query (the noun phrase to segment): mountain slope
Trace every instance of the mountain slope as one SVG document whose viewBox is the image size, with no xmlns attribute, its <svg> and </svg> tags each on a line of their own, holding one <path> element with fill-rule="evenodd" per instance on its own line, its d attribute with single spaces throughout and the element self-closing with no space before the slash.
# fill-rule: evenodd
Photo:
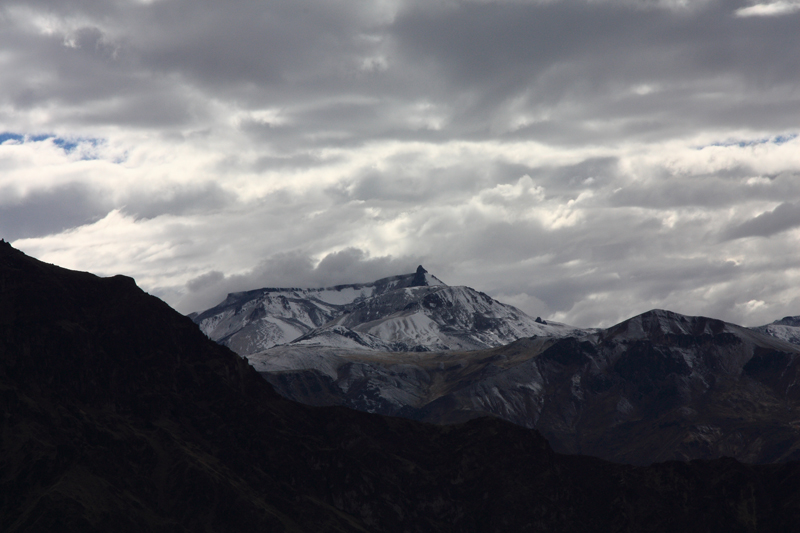
<svg viewBox="0 0 800 533">
<path fill-rule="evenodd" d="M 788 316 L 769 324 L 753 328 L 756 331 L 785 341 L 796 345 L 800 345 L 800 316 Z"/>
<path fill-rule="evenodd" d="M 345 405 L 352 408 L 434 422 L 457 422 L 489 414 L 541 431 L 559 452 L 588 454 L 620 462 L 647 464 L 661 460 L 733 456 L 745 461 L 760 463 L 800 458 L 800 347 L 745 328 L 711 319 L 655 310 L 595 333 L 578 336 L 529 338 L 492 350 L 456 353 L 408 354 L 377 354 L 361 351 L 327 351 L 287 346 L 248 356 L 257 370 L 285 396 L 309 404 Z"/>
<path fill-rule="evenodd" d="M 576 330 L 562 324 L 537 322 L 516 308 L 499 303 L 488 296 L 467 287 L 424 286 L 392 291 L 354 304 L 343 314 L 322 327 L 294 340 L 291 344 L 328 345 L 330 341 L 319 339 L 335 328 L 342 335 L 351 331 L 374 338 L 373 345 L 365 343 L 365 347 L 387 351 L 473 350 L 504 345 L 520 338 L 536 335 L 562 335 Z"/>
<path fill-rule="evenodd" d="M 129 277 L 99 278 L 34 261 L 0 240 L 0 396 L 4 415 L 0 421 L 0 530 L 7 532 L 245 532 L 284 531 L 355 532 L 632 531 L 791 530 L 800 515 L 800 465 L 753 467 L 730 461 L 659 465 L 649 468 L 625 467 L 589 458 L 555 455 L 538 433 L 491 418 L 445 428 L 333 408 L 309 408 L 281 399 L 240 357 L 206 339 L 192 322 L 138 289 Z"/>
<path fill-rule="evenodd" d="M 420 266 L 415 273 L 383 279 L 372 283 L 340 286 L 323 289 L 265 289 L 231 294 L 220 304 L 192 318 L 208 336 L 244 356 L 286 343 L 335 347 L 367 348 L 380 351 L 417 351 L 478 349 L 503 345 L 522 337 L 534 335 L 562 335 L 576 330 L 567 326 L 534 319 L 514 307 L 499 303 L 486 295 L 467 287 L 448 287 Z"/>
</svg>

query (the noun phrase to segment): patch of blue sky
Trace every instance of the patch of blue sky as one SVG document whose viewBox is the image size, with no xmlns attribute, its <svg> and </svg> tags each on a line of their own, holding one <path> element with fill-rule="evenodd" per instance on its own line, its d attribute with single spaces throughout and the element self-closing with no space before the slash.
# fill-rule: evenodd
<svg viewBox="0 0 800 533">
<path fill-rule="evenodd" d="M 25 135 L 13 132 L 0 132 L 0 145 L 8 141 L 12 141 L 15 144 L 44 142 L 49 140 L 56 146 L 62 149 L 66 154 L 70 154 L 80 147 L 83 148 L 80 160 L 96 160 L 98 158 L 92 149 L 96 148 L 104 142 L 102 139 L 81 137 L 68 138 L 64 137 L 60 137 L 53 134 L 41 134 Z"/>
<path fill-rule="evenodd" d="M 8 141 L 23 142 L 25 138 L 23 135 L 18 134 L 10 132 L 2 132 L 0 135 L 0 145 Z"/>
<path fill-rule="evenodd" d="M 771 137 L 755 139 L 731 139 L 697 147 L 698 151 L 709 147 L 730 147 L 734 146 L 742 148 L 766 144 L 771 144 L 780 145 L 798 138 L 798 133 L 791 133 L 789 134 L 784 134 Z"/>
<path fill-rule="evenodd" d="M 778 136 L 773 139 L 774 144 L 783 144 L 792 140 L 793 140 L 798 137 L 798 136 L 797 132 L 793 134 L 783 135 Z"/>
</svg>

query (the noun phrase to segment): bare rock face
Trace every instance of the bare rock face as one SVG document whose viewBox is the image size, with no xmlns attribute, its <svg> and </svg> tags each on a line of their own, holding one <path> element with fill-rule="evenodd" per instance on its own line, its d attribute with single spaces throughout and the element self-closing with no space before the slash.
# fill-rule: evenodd
<svg viewBox="0 0 800 533">
<path fill-rule="evenodd" d="M 541 432 L 558 452 L 587 454 L 618 462 L 645 464 L 666 460 L 708 459 L 729 456 L 752 463 L 768 463 L 800 458 L 800 346 L 739 326 L 704 317 L 690 317 L 656 309 L 601 331 L 574 336 L 528 338 L 497 349 L 457 353 L 377 354 L 364 351 L 287 346 L 249 356 L 253 365 L 282 395 L 309 404 L 344 405 L 356 409 L 438 423 L 462 422 L 479 416 L 492 415 Z M 324 393 L 296 385 L 316 380 Z"/>
</svg>

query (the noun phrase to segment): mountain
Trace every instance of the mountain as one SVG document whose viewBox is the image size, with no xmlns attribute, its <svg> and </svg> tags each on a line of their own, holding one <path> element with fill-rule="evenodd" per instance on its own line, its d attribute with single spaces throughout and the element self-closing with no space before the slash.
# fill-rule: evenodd
<svg viewBox="0 0 800 533">
<path fill-rule="evenodd" d="M 243 356 L 263 351 L 277 345 L 294 344 L 343 348 L 364 348 L 385 352 L 447 350 L 471 350 L 500 346 L 521 338 L 536 335 L 562 335 L 575 332 L 575 328 L 530 317 L 518 309 L 498 302 L 486 295 L 467 287 L 449 287 L 419 265 L 415 273 L 386 278 L 370 283 L 347 285 L 318 289 L 278 289 L 268 288 L 231 294 L 219 305 L 191 317 L 210 338 L 229 347 Z"/>
<path fill-rule="evenodd" d="M 789 342 L 793 344 L 800 345 L 800 316 L 788 316 L 769 324 L 754 328 L 753 329 L 767 335 Z"/>
<path fill-rule="evenodd" d="M 241 357 L 207 339 L 190 320 L 138 289 L 132 279 L 122 276 L 102 278 L 41 263 L 0 241 L 0 452 L 0 530 L 7 533 L 70 532 L 354 532 L 655 531 L 791 531 L 800 516 L 800 464 L 748 466 L 733 460 L 662 464 L 642 469 L 553 452 L 539 433 L 489 417 L 451 426 L 437 426 L 336 408 L 309 408 L 281 398 Z"/>
<path fill-rule="evenodd" d="M 361 350 L 316 350 L 287 345 L 249 356 L 251 363 L 283 396 L 312 405 L 342 405 L 356 409 L 438 423 L 460 422 L 489 414 L 541 432 L 558 452 L 587 454 L 618 462 L 646 464 L 664 460 L 706 459 L 729 456 L 752 463 L 780 462 L 800 457 L 800 346 L 739 326 L 704 317 L 690 317 L 656 309 L 606 329 L 574 336 L 526 338 L 495 349 L 468 352 L 406 353 L 383 354 Z"/>
</svg>

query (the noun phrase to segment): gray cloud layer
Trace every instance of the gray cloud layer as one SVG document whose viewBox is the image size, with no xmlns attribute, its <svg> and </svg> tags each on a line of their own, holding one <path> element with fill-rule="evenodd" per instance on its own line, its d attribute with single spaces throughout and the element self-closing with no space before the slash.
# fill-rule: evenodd
<svg viewBox="0 0 800 533">
<path fill-rule="evenodd" d="M 55 233 L 99 219 L 106 215 L 111 208 L 109 200 L 96 197 L 95 192 L 82 183 L 71 183 L 51 188 L 37 190 L 22 198 L 9 187 L 0 190 L 0 227 L 3 231 L 4 238 L 10 241 L 23 238 Z"/>
<path fill-rule="evenodd" d="M 522 306 L 526 311 L 581 325 L 606 324 L 656 306 L 755 324 L 800 311 L 797 280 L 799 210 L 800 10 L 751 2 L 710 0 L 687 4 L 665 0 L 455 1 L 388 0 L 377 2 L 118 0 L 5 0 L 0 7 L 0 130 L 29 137 L 0 144 L 0 233 L 37 256 L 100 273 L 126 272 L 184 312 L 211 305 L 228 291 L 264 286 L 358 282 L 413 269 L 419 262 L 450 283 L 469 284 Z M 76 139 L 76 149 L 69 153 L 31 136 L 46 133 Z"/>
<path fill-rule="evenodd" d="M 800 226 L 800 205 L 793 203 L 782 203 L 770 211 L 765 212 L 732 228 L 727 231 L 727 237 L 732 239 L 748 237 L 768 237 L 777 233 Z"/>
</svg>

